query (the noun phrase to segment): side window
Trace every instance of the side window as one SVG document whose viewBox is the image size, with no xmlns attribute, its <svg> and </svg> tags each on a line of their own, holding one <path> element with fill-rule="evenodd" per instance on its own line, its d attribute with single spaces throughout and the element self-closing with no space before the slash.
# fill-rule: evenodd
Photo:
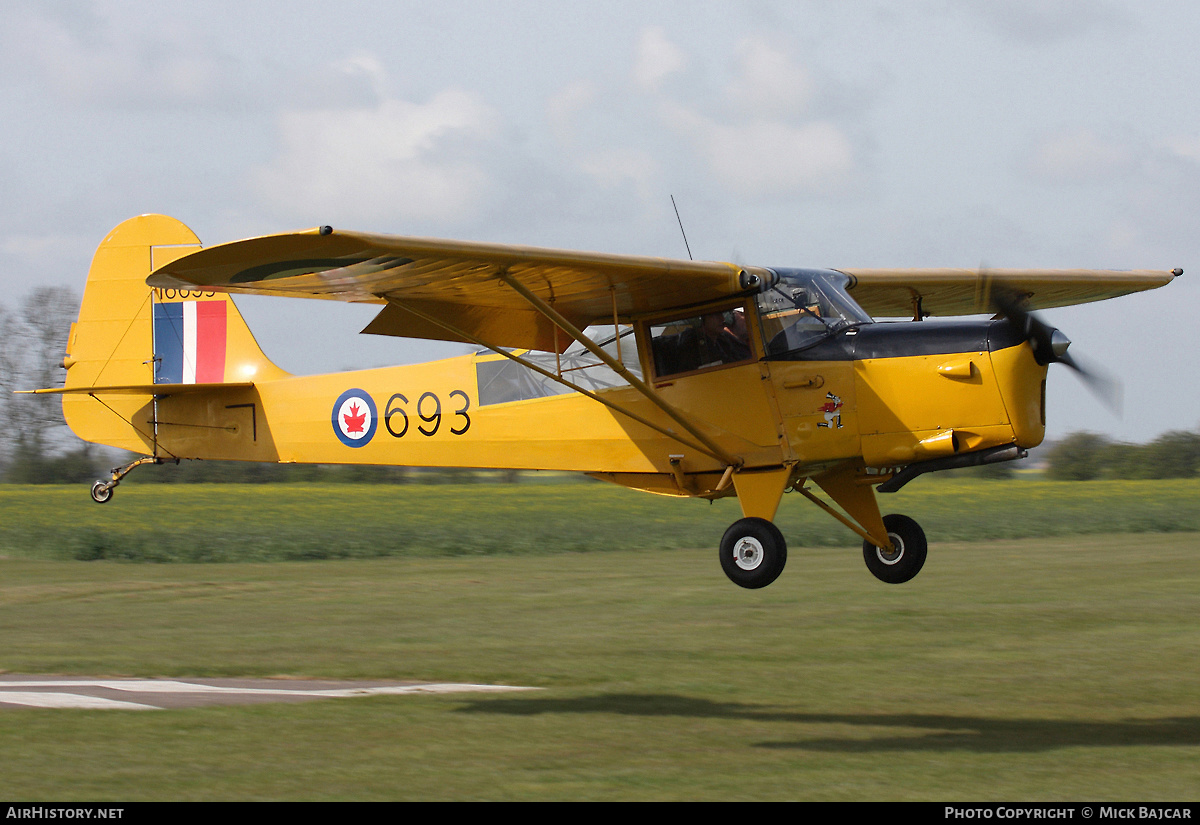
<svg viewBox="0 0 1200 825">
<path fill-rule="evenodd" d="M 479 404 L 488 405 L 566 394 L 574 390 L 513 360 L 481 351 L 476 358 Z M 542 352 L 526 352 L 521 357 L 526 362 L 563 377 L 577 385 L 594 392 L 628 385 L 626 381 L 579 344 L 575 344 L 560 356 Z M 585 333 L 615 360 L 619 358 L 628 370 L 640 378 L 641 368 L 633 327 L 594 326 L 586 328 Z"/>
<path fill-rule="evenodd" d="M 750 360 L 753 356 L 749 341 L 749 336 L 744 307 L 737 308 L 673 320 L 649 327 L 656 376 L 661 377 Z"/>
</svg>

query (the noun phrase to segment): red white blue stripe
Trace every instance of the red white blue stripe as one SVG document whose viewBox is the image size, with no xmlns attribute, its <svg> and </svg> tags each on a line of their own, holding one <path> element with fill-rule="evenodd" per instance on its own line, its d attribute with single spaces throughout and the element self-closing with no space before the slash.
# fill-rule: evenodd
<svg viewBox="0 0 1200 825">
<path fill-rule="evenodd" d="M 227 305 L 224 300 L 211 301 L 189 301 L 155 304 L 153 329 L 155 356 L 155 383 L 219 383 L 225 380 Z"/>
</svg>

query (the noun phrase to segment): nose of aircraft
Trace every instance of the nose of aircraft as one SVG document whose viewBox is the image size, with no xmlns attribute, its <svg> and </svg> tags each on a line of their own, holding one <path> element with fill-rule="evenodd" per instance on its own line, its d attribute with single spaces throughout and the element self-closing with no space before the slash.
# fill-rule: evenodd
<svg viewBox="0 0 1200 825">
<path fill-rule="evenodd" d="M 1013 292 L 998 290 L 992 296 L 993 307 L 1025 336 L 1039 364 L 1061 363 L 1075 371 L 1094 396 L 1116 413 L 1121 413 L 1121 384 L 1114 378 L 1093 367 L 1084 367 L 1077 358 L 1068 353 L 1071 341 L 1065 333 L 1043 321 L 1021 304 L 1021 296 Z"/>
</svg>

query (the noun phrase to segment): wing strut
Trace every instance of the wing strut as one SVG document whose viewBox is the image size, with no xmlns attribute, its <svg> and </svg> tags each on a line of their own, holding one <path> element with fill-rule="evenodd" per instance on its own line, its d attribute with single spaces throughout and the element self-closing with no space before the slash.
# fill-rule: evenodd
<svg viewBox="0 0 1200 825">
<path fill-rule="evenodd" d="M 629 371 L 624 364 L 614 359 L 563 316 L 519 282 L 510 276 L 505 266 L 498 270 L 499 277 L 525 299 L 528 303 L 597 357 L 607 366 L 618 374 L 632 387 L 654 404 L 708 449 L 702 451 L 729 466 L 740 466 L 742 462 L 724 451 L 677 410 L 665 402 L 640 379 Z"/>
<path fill-rule="evenodd" d="M 428 314 L 414 307 L 400 304 L 404 310 L 440 327 L 453 334 L 505 357 L 547 378 L 565 386 L 620 413 L 657 432 L 726 464 L 732 469 L 736 462 L 730 461 L 722 454 L 713 451 L 682 437 L 677 433 L 659 425 L 604 398 L 589 390 L 562 378 L 561 374 L 556 374 L 509 352 L 455 326 L 444 320 Z"/>
</svg>

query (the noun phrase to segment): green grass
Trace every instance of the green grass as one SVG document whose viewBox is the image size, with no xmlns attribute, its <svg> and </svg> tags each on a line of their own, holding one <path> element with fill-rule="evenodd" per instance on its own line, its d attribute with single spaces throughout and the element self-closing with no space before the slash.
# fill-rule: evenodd
<svg viewBox="0 0 1200 825">
<path fill-rule="evenodd" d="M 295 676 L 469 681 L 539 686 L 538 692 L 497 696 L 404 696 L 150 712 L 17 709 L 0 711 L 0 798 L 33 800 L 374 799 L 1194 800 L 1200 797 L 1200 534 L 1157 534 L 934 543 L 925 570 L 910 584 L 887 587 L 868 576 L 857 548 L 795 547 L 783 576 L 764 591 L 742 591 L 723 579 L 709 537 L 700 549 L 658 549 L 651 540 L 604 553 L 536 553 L 245 564 L 133 564 L 15 559 L 0 562 L 0 668 L 11 672 L 165 676 Z"/>
<path fill-rule="evenodd" d="M 599 483 L 570 484 L 354 485 L 347 484 L 209 485 L 122 484 L 110 504 L 94 505 L 83 486 L 0 486 L 0 557 L 53 559 L 212 562 L 514 554 L 535 555 L 637 548 L 648 552 L 684 547 L 715 547 L 727 526 L 741 515 L 734 499 L 712 503 L 646 495 Z M 948 479 L 919 479 L 897 494 L 879 496 L 884 512 L 902 512 L 921 521 L 931 541 L 1142 532 L 1200 531 L 1200 480 L 1067 482 Z M 777 520 L 791 547 L 848 546 L 861 543 L 851 532 L 795 494 L 784 497 Z"/>
</svg>

